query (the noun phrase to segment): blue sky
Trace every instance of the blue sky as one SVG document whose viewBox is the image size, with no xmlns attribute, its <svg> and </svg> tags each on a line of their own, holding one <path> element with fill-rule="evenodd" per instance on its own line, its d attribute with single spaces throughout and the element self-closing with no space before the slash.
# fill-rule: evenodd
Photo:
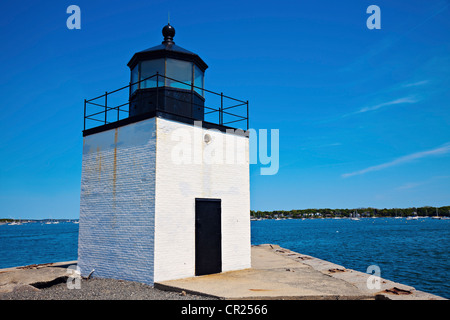
<svg viewBox="0 0 450 320">
<path fill-rule="evenodd" d="M 78 218 L 82 153 L 83 100 L 120 87 L 129 81 L 129 70 L 126 64 L 134 53 L 162 42 L 161 29 L 166 24 L 168 11 L 176 31 L 175 43 L 200 55 L 209 66 L 205 76 L 206 88 L 250 101 L 250 127 L 257 129 L 280 129 L 280 168 L 277 175 L 261 177 L 258 164 L 251 167 L 251 208 L 257 210 L 326 208 L 441 206 L 450 204 L 450 1 L 443 1 L 248 1 L 51 1 L 25 0 L 19 4 L 4 1 L 0 5 L 0 64 L 0 125 L 3 137 L 0 146 L 0 217 L 21 218 Z M 81 30 L 68 30 L 66 7 L 76 3 L 81 9 Z M 368 30 L 366 8 L 372 4 L 381 7 L 381 30 Z"/>
</svg>

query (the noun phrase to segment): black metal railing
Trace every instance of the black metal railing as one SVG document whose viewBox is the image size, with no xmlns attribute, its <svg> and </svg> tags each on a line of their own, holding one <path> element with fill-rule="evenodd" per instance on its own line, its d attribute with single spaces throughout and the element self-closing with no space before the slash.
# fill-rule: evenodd
<svg viewBox="0 0 450 320">
<path fill-rule="evenodd" d="M 132 96 L 135 91 L 131 91 L 134 86 L 140 88 L 142 82 L 147 81 L 152 78 L 156 78 L 156 85 L 148 88 L 161 88 L 165 86 L 165 79 L 181 84 L 193 93 L 194 91 L 201 95 L 209 104 L 201 105 L 204 109 L 204 121 L 226 126 L 236 123 L 243 125 L 247 131 L 249 128 L 249 105 L 248 100 L 244 101 L 230 97 L 226 95 L 209 90 L 156 73 L 149 77 L 112 91 L 88 100 L 84 99 L 84 121 L 83 130 L 89 129 L 121 120 L 129 116 L 129 110 Z M 160 108 L 158 103 L 160 94 L 158 89 L 156 91 L 156 111 L 161 112 L 166 112 L 164 109 Z M 191 97 L 190 102 L 191 108 L 197 105 Z M 215 104 L 218 107 L 210 107 Z M 174 99 L 174 97 L 164 97 Z"/>
</svg>

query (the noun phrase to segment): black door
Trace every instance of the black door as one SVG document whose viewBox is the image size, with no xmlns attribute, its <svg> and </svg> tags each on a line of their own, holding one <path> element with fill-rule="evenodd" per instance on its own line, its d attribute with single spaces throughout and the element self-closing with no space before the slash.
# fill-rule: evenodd
<svg viewBox="0 0 450 320">
<path fill-rule="evenodd" d="M 221 249 L 221 199 L 198 199 L 197 197 L 195 207 L 195 273 L 197 276 L 221 272 L 222 268 Z"/>
</svg>

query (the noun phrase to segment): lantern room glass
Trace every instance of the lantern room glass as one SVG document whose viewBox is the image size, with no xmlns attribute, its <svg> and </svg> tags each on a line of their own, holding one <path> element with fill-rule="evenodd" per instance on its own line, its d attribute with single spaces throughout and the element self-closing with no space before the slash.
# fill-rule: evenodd
<svg viewBox="0 0 450 320">
<path fill-rule="evenodd" d="M 139 82 L 138 84 L 139 78 L 139 64 L 138 64 L 132 69 L 131 74 L 131 94 L 139 88 Z"/>
<path fill-rule="evenodd" d="M 162 58 L 160 59 L 142 61 L 133 68 L 131 72 L 131 94 L 135 92 L 138 89 L 161 87 L 163 86 L 188 90 L 192 90 L 192 84 L 195 86 L 194 91 L 204 97 L 204 73 L 198 66 L 191 62 L 168 58 Z M 158 85 L 156 76 L 157 71 L 161 75 L 158 79 Z"/>
<path fill-rule="evenodd" d="M 193 71 L 192 68 L 192 62 L 188 62 L 186 61 L 167 58 L 166 61 L 166 78 L 167 76 L 165 86 L 189 90 L 191 89 L 192 81 L 193 77 L 192 76 Z M 167 78 L 169 78 L 175 79 L 173 80 Z"/>
<path fill-rule="evenodd" d="M 149 79 L 145 80 L 144 79 L 148 78 L 154 75 L 158 72 L 159 74 L 164 75 L 165 65 L 164 59 L 158 59 L 154 60 L 141 61 L 141 65 L 140 70 L 140 80 L 144 80 L 140 84 L 140 88 L 151 88 L 157 86 L 157 78 L 156 76 Z M 162 77 L 158 77 L 158 86 L 162 86 L 164 82 Z"/>
<path fill-rule="evenodd" d="M 203 96 L 204 96 L 204 90 L 203 92 L 204 84 L 204 73 L 201 71 L 202 70 L 195 65 L 194 66 L 194 86 L 197 87 L 193 89 L 199 94 Z"/>
</svg>

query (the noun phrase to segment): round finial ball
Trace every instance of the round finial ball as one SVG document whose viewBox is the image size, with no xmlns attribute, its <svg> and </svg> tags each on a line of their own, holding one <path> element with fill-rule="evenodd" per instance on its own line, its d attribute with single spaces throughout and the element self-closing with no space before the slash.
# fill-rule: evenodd
<svg viewBox="0 0 450 320">
<path fill-rule="evenodd" d="M 162 33 L 165 39 L 173 39 L 173 38 L 175 35 L 175 31 L 174 27 L 169 24 L 168 24 L 162 29 Z"/>
</svg>

